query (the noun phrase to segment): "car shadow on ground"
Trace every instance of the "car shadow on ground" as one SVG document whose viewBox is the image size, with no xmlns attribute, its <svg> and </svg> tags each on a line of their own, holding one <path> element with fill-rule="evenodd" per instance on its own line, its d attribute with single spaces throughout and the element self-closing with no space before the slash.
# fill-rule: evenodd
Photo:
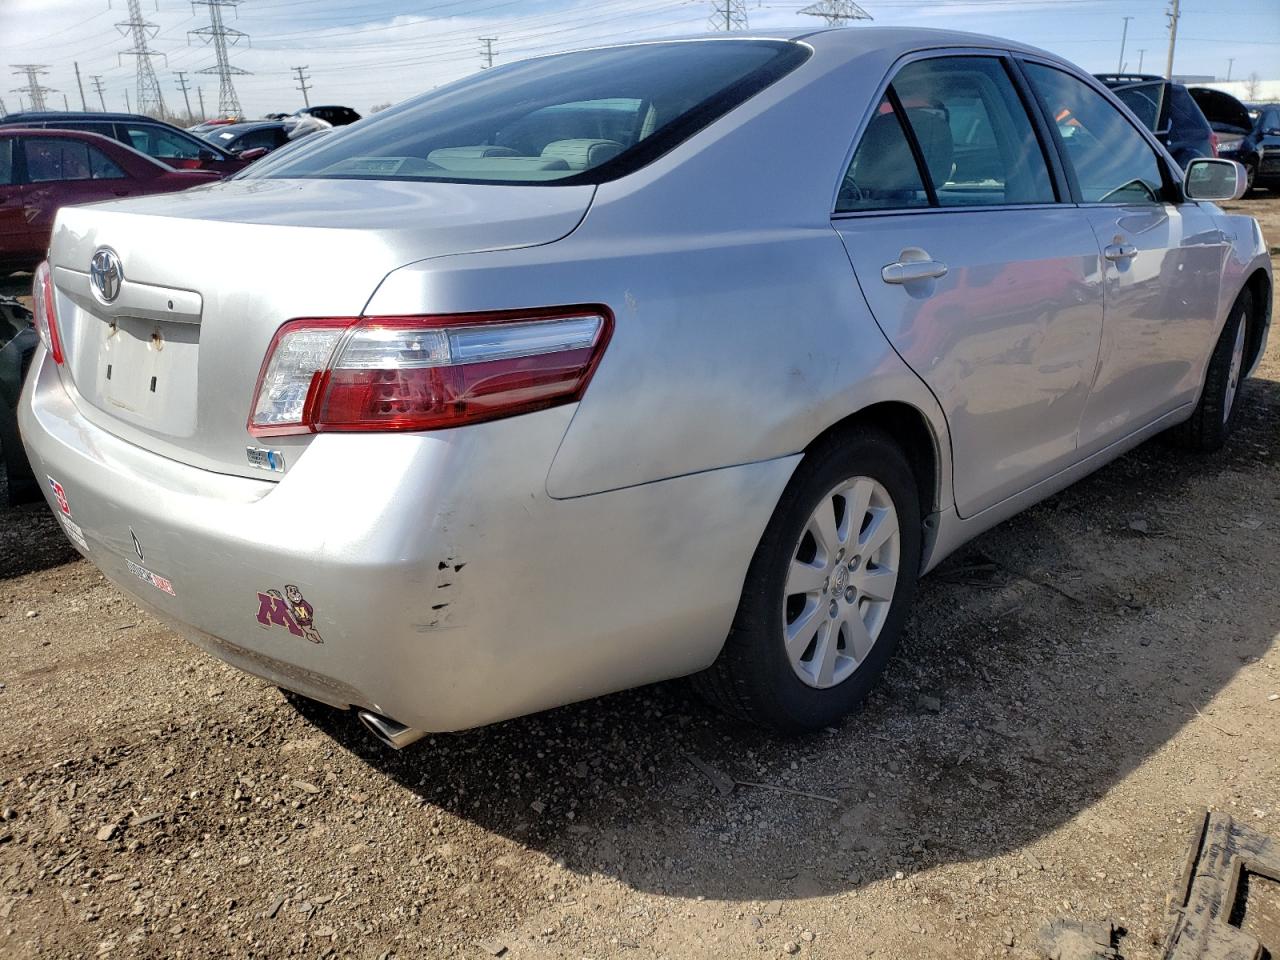
<svg viewBox="0 0 1280 960">
<path fill-rule="evenodd" d="M 1245 532 L 1258 520 L 1243 507 L 1252 501 L 1258 516 L 1274 515 L 1280 383 L 1249 382 L 1240 427 L 1225 452 L 1207 458 L 1180 453 L 1158 439 L 968 545 L 922 582 L 915 612 L 887 676 L 856 717 L 811 738 L 784 741 L 717 714 L 676 682 L 624 693 L 471 732 L 429 737 L 398 755 L 371 740 L 351 715 L 295 699 L 298 710 L 362 760 L 433 805 L 558 859 L 577 873 L 610 875 L 639 890 L 755 901 L 815 896 L 957 860 L 995 857 L 1032 843 L 1084 810 L 1164 745 L 1248 663 L 1265 651 L 1280 628 L 1280 610 L 1250 622 L 1230 597 L 1258 578 Z M 1222 486 L 1221 498 L 1193 492 L 1208 482 Z"/>
</svg>

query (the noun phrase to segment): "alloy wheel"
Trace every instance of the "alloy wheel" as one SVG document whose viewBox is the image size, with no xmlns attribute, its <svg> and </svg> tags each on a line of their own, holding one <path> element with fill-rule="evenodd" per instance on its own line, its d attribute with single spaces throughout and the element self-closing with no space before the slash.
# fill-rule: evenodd
<svg viewBox="0 0 1280 960">
<path fill-rule="evenodd" d="M 822 690 L 835 686 L 849 678 L 870 653 L 889 614 L 898 580 L 902 541 L 897 513 L 886 488 L 872 477 L 857 477 L 842 482 L 819 501 L 804 527 L 792 555 L 783 596 L 783 641 L 792 669 L 805 684 Z"/>
<path fill-rule="evenodd" d="M 1243 318 L 1238 325 L 1235 341 L 1233 347 L 1225 397 L 1223 405 L 1223 424 L 1229 420 L 1238 391 L 1243 370 L 1243 362 L 1246 337 L 1246 325 Z"/>
</svg>

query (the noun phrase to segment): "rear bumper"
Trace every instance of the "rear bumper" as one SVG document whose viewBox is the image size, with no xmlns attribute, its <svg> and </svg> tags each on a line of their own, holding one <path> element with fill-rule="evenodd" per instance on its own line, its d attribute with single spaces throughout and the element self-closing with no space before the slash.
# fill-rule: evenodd
<svg viewBox="0 0 1280 960">
<path fill-rule="evenodd" d="M 571 500 L 553 500 L 545 493 L 545 476 L 574 410 L 573 406 L 431 435 L 319 435 L 279 482 L 228 476 L 190 467 L 126 443 L 84 418 L 41 349 L 19 405 L 21 432 L 46 496 L 76 546 L 115 583 L 199 646 L 246 671 L 335 706 L 362 706 L 424 731 L 467 728 L 698 670 L 713 661 L 728 630 L 751 555 L 799 456 L 728 468 Z M 65 510 L 47 477 L 61 486 Z"/>
</svg>

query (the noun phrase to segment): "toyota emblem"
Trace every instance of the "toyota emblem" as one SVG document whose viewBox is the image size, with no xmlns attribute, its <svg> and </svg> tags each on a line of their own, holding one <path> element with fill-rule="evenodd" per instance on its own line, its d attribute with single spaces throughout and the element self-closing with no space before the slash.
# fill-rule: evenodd
<svg viewBox="0 0 1280 960">
<path fill-rule="evenodd" d="M 119 256 L 111 248 L 101 247 L 93 255 L 90 266 L 90 277 L 92 285 L 102 301 L 108 303 L 114 301 L 119 294 L 124 275 Z"/>
</svg>

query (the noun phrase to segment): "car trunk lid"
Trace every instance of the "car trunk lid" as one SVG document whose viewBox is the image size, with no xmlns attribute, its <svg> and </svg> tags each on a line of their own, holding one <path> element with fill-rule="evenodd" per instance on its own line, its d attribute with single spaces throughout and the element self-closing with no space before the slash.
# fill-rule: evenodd
<svg viewBox="0 0 1280 960">
<path fill-rule="evenodd" d="M 260 477 L 283 464 L 287 470 L 311 439 L 305 436 L 273 438 L 270 445 L 277 456 L 265 458 L 246 426 L 258 375 L 274 332 L 290 318 L 359 316 L 383 277 L 400 266 L 427 258 L 550 243 L 574 230 L 590 203 L 594 187 L 507 187 L 465 184 L 314 180 L 227 181 L 207 189 L 61 210 L 49 252 L 66 359 L 62 372 L 87 419 L 122 438 L 167 457 L 217 472 Z M 90 267 L 96 252 L 112 253 L 120 275 L 109 301 L 95 285 Z"/>
</svg>

